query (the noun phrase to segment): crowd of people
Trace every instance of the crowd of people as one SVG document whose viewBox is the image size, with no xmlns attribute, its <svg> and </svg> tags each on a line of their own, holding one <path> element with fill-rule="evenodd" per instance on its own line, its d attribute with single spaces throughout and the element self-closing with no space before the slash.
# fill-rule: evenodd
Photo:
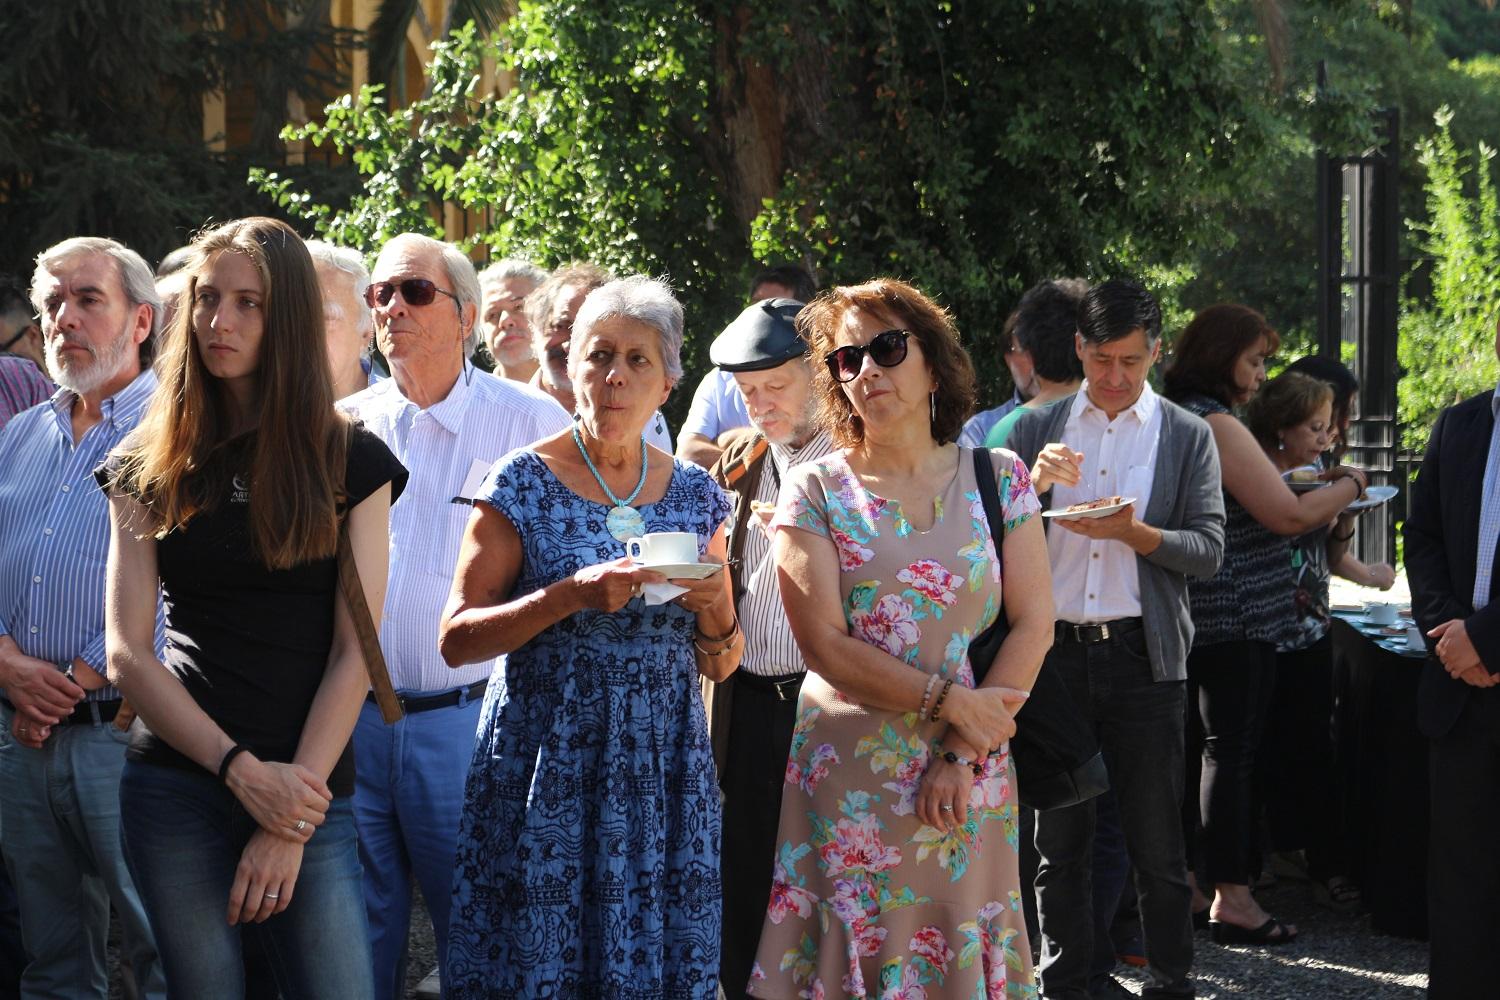
<svg viewBox="0 0 1500 1000">
<path fill-rule="evenodd" d="M 1095 998 L 1130 994 L 1112 974 L 1123 950 L 1146 970 L 1146 996 L 1194 997 L 1195 929 L 1224 944 L 1286 945 L 1299 933 L 1256 901 L 1256 878 L 1273 863 L 1300 870 L 1324 905 L 1357 910 L 1361 893 L 1340 838 L 1331 752 L 1330 576 L 1389 589 L 1396 573 L 1351 553 L 1367 473 L 1342 462 L 1359 385 L 1337 361 L 1306 357 L 1267 382 L 1279 335 L 1251 307 L 1210 306 L 1178 334 L 1157 390 L 1163 319 L 1154 295 L 1133 280 L 1047 280 L 1024 294 L 1001 335 L 1016 394 L 1004 406 L 974 415 L 979 385 L 955 322 L 930 293 L 891 278 L 819 292 L 800 267 L 762 271 L 743 312 L 717 336 L 676 445 L 661 410 L 683 377 L 684 312 L 666 281 L 578 262 L 550 273 L 519 259 L 477 268 L 453 244 L 405 233 L 366 257 L 257 217 L 210 228 L 156 268 L 109 238 L 72 238 L 39 254 L 28 292 L 0 304 L 0 822 L 0 996 L 104 998 L 110 910 L 119 917 L 121 970 L 135 997 L 401 998 L 416 883 L 430 915 L 444 997 Z M 1496 820 L 1498 637 L 1487 614 L 1500 521 L 1500 435 L 1489 393 L 1441 418 L 1405 526 L 1415 614 L 1432 643 L 1419 712 L 1433 743 L 1434 891 L 1487 897 L 1500 878 L 1484 839 Z M 1043 804 L 1028 798 L 1011 742 L 1044 712 L 1076 716 L 1097 743 L 1110 785 Z M 1492 988 L 1494 915 L 1481 905 L 1433 907 L 1432 996 L 1477 998 Z"/>
</svg>

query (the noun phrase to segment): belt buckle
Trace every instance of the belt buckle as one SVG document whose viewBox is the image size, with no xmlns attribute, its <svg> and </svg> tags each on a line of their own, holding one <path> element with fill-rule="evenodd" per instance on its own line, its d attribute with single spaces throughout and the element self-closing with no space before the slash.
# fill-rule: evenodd
<svg viewBox="0 0 1500 1000">
<path fill-rule="evenodd" d="M 1101 623 L 1098 625 L 1099 633 L 1099 641 L 1105 641 L 1109 640 L 1111 635 L 1109 625 L 1108 623 Z"/>
<path fill-rule="evenodd" d="M 785 693 L 782 685 L 789 685 L 795 683 L 795 681 L 789 680 L 772 682 L 774 687 L 778 701 L 786 702 L 790 700 Z"/>
</svg>

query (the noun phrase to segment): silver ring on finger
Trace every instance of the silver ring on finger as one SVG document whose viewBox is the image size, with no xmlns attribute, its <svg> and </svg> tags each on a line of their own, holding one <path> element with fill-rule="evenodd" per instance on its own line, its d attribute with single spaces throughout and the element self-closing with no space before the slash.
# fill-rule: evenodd
<svg viewBox="0 0 1500 1000">
<path fill-rule="evenodd" d="M 299 833 L 306 829 L 307 825 L 308 825 L 306 819 L 299 819 L 294 825 L 293 830 Z"/>
<path fill-rule="evenodd" d="M 263 897 L 271 900 L 275 900 L 279 899 L 279 894 L 270 892 L 266 892 Z"/>
<path fill-rule="evenodd" d="M 942 804 L 940 807 L 941 810 L 945 812 L 954 812 L 954 807 L 950 804 Z"/>
</svg>

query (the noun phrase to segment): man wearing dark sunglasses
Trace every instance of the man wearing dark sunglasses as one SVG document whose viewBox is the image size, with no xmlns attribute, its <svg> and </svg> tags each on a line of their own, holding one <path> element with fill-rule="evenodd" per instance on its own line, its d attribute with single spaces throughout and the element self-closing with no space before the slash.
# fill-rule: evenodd
<svg viewBox="0 0 1500 1000">
<path fill-rule="evenodd" d="M 473 350 L 482 291 L 473 265 L 454 245 L 408 233 L 390 241 L 378 256 L 366 295 L 380 349 L 390 363 L 392 377 L 340 402 L 390 447 L 410 473 L 409 487 L 391 510 L 391 560 L 381 640 L 393 684 L 405 707 L 405 719 L 386 727 L 373 701 L 364 706 L 354 734 L 357 774 L 354 803 L 374 961 L 377 1000 L 403 996 L 413 876 L 420 885 L 432 920 L 441 970 L 446 958 L 451 880 L 468 763 L 482 699 L 494 662 L 449 669 L 437 650 L 438 625 L 451 588 L 458 550 L 471 508 L 469 499 L 492 464 L 509 451 L 569 426 L 569 415 L 552 398 L 528 386 L 477 370 L 467 361 Z"/>
</svg>

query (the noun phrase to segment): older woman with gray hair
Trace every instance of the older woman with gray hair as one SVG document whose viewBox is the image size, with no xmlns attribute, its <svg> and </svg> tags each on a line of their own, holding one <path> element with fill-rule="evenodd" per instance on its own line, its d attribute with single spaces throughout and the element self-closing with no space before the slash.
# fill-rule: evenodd
<svg viewBox="0 0 1500 1000">
<path fill-rule="evenodd" d="M 715 997 L 719 946 L 719 806 L 697 675 L 721 679 L 737 668 L 742 646 L 724 563 L 728 501 L 706 473 L 647 444 L 643 429 L 681 376 L 682 310 L 663 282 L 633 277 L 609 282 L 589 293 L 575 319 L 568 364 L 578 409 L 573 427 L 502 459 L 477 493 L 439 643 L 449 664 L 460 664 L 505 655 L 504 683 L 489 685 L 468 777 L 454 883 L 447 989 L 452 998 L 601 995 Z M 644 536 L 642 563 L 627 552 Z"/>
<path fill-rule="evenodd" d="M 374 331 L 373 315 L 364 302 L 365 289 L 371 284 L 370 275 L 361 255 L 355 250 L 316 240 L 305 243 L 313 260 L 322 296 L 327 354 L 334 390 L 334 399 L 343 399 L 373 384 L 381 377 L 374 373 L 370 352 Z"/>
</svg>

